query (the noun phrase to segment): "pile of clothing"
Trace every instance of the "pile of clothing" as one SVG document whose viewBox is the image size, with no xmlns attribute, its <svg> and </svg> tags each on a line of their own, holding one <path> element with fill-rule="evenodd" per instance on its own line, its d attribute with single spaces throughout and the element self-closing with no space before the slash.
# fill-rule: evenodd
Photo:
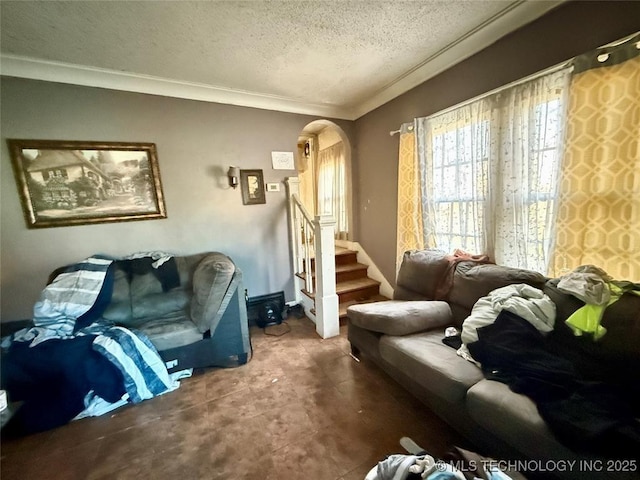
<svg viewBox="0 0 640 480">
<path fill-rule="evenodd" d="M 451 451 L 447 452 L 442 459 L 436 459 L 422 450 L 409 455 L 399 454 L 389 455 L 370 471 L 364 480 L 520 480 L 526 478 L 518 472 L 505 472 L 500 469 L 497 462 L 492 459 L 481 456 L 475 453 L 455 446 Z M 403 437 L 401 445 L 405 439 L 412 443 L 410 439 Z"/>
<path fill-rule="evenodd" d="M 640 285 L 627 282 L 616 282 L 597 267 L 584 266 L 557 280 L 557 290 L 575 297 L 584 303 L 565 319 L 556 319 L 555 303 L 544 292 L 527 285 L 512 285 L 495 290 L 478 301 L 463 325 L 459 354 L 481 367 L 486 378 L 507 384 L 513 391 L 529 396 L 536 404 L 540 414 L 560 441 L 577 450 L 622 458 L 637 458 L 640 454 L 640 384 L 640 350 L 636 349 L 636 355 L 607 357 L 598 344 L 608 331 L 600 322 L 606 309 L 627 293 L 640 296 Z M 451 338 L 444 341 L 451 346 Z"/>
</svg>

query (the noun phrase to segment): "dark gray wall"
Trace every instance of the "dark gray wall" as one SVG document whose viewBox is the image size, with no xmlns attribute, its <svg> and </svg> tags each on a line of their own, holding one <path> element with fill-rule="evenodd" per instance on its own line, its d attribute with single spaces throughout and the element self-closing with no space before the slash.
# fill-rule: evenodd
<svg viewBox="0 0 640 480">
<path fill-rule="evenodd" d="M 354 210 L 357 238 L 388 280 L 395 283 L 395 264 L 397 205 L 397 178 L 398 136 L 390 137 L 389 131 L 398 129 L 402 123 L 411 121 L 416 117 L 426 116 L 551 66 L 640 30 L 640 2 L 608 2 L 570 2 L 561 6 L 534 22 L 507 36 L 475 55 L 364 116 L 356 121 L 356 144 L 357 158 L 354 164 Z"/>
<path fill-rule="evenodd" d="M 250 169 L 263 169 L 266 182 L 280 182 L 287 176 L 295 175 L 294 171 L 272 170 L 270 151 L 297 151 L 297 135 L 314 117 L 233 106 L 3 77 L 1 82 L 0 237 L 1 245 L 0 286 L 2 322 L 31 317 L 32 307 L 50 272 L 55 268 L 97 253 L 119 256 L 141 251 L 162 250 L 181 255 L 216 250 L 230 255 L 243 271 L 245 284 L 250 296 L 284 290 L 288 301 L 293 298 L 284 184 L 279 192 L 268 192 L 266 205 L 243 206 L 240 189 L 229 189 L 226 171 L 231 164 Z M 24 220 L 6 144 L 6 138 L 60 139 L 74 140 L 151 142 L 156 144 L 168 219 L 28 230 Z M 351 139 L 353 122 L 336 121 Z"/>
</svg>

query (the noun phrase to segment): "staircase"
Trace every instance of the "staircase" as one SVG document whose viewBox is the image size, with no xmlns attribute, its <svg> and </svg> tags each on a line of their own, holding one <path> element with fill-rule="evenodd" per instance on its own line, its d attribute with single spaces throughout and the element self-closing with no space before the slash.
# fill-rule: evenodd
<svg viewBox="0 0 640 480">
<path fill-rule="evenodd" d="M 335 247 L 335 259 L 336 291 L 339 301 L 339 316 L 341 325 L 346 319 L 346 311 L 348 306 L 360 303 L 365 303 L 377 301 L 388 300 L 387 298 L 379 294 L 380 282 L 372 279 L 367 276 L 367 272 L 368 266 L 357 262 L 357 252 L 341 247 Z M 315 294 L 310 292 L 303 288 L 302 293 L 312 300 L 315 300 Z M 315 259 L 311 258 L 311 264 L 312 270 L 311 275 L 315 282 Z M 305 277 L 305 273 L 298 273 L 297 276 L 304 281 Z M 312 313 L 316 314 L 313 308 Z"/>
<path fill-rule="evenodd" d="M 335 221 L 330 215 L 321 215 L 311 216 L 299 199 L 299 178 L 289 176 L 285 181 L 287 189 L 289 234 L 295 294 L 295 301 L 303 306 L 305 313 L 315 324 L 318 335 L 324 339 L 340 335 L 340 318 L 346 318 L 346 310 L 349 305 L 384 299 L 379 295 L 380 283 L 367 277 L 367 266 L 358 262 L 356 258 L 368 258 L 359 253 L 346 248 L 336 247 L 335 234 Z M 379 273 L 374 265 L 370 265 L 375 275 Z M 385 282 L 384 288 L 387 292 L 389 288 Z"/>
</svg>

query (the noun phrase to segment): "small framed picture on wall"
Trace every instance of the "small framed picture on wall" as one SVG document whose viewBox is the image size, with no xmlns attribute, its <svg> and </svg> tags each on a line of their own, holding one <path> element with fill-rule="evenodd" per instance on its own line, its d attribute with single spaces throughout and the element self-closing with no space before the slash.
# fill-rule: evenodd
<svg viewBox="0 0 640 480">
<path fill-rule="evenodd" d="M 255 170 L 240 170 L 240 182 L 241 186 L 243 203 L 244 205 L 265 204 L 266 202 L 265 188 L 263 174 L 262 170 L 257 169 Z"/>
</svg>

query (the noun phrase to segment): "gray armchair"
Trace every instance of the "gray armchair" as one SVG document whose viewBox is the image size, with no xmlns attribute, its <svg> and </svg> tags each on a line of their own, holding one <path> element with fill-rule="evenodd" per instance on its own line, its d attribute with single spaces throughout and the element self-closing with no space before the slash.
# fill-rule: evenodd
<svg viewBox="0 0 640 480">
<path fill-rule="evenodd" d="M 150 266 L 152 259 L 118 260 L 113 265 L 113 291 L 110 302 L 102 314 L 103 318 L 125 327 L 139 330 L 147 335 L 165 361 L 171 363 L 170 371 L 187 368 L 210 367 L 225 367 L 242 365 L 249 360 L 250 349 L 244 287 L 242 281 L 242 273 L 228 256 L 218 252 L 212 252 L 172 258 L 171 263 L 157 269 Z"/>
</svg>

